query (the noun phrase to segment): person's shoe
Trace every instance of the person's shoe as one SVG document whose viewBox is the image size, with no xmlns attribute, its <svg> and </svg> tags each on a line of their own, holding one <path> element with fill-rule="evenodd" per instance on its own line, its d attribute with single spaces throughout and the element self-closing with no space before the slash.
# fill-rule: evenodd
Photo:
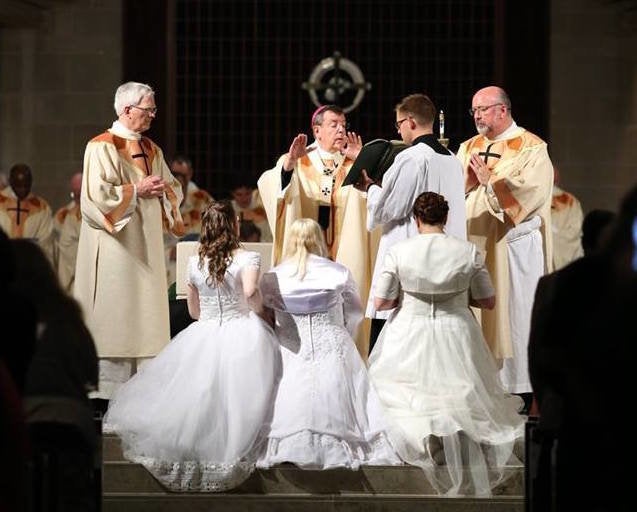
<svg viewBox="0 0 637 512">
<path fill-rule="evenodd" d="M 513 445 L 513 455 L 518 458 L 520 462 L 524 464 L 525 460 L 525 446 L 524 441 L 525 440 L 521 439 L 520 440 L 516 440 Z"/>
<path fill-rule="evenodd" d="M 444 465 L 446 461 L 442 441 L 440 438 L 434 435 L 430 435 L 426 441 L 426 445 L 427 451 L 430 457 L 436 465 Z"/>
<path fill-rule="evenodd" d="M 97 419 L 102 419 L 105 414 L 108 408 L 109 400 L 105 399 L 95 398 L 91 400 L 94 411 L 94 417 Z"/>
</svg>

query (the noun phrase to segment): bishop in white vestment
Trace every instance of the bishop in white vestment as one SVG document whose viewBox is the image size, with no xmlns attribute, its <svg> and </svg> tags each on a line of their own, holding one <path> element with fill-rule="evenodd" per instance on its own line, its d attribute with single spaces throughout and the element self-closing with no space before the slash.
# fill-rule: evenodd
<svg viewBox="0 0 637 512">
<path fill-rule="evenodd" d="M 276 265 L 281 262 L 288 242 L 288 228 L 297 218 L 310 218 L 319 222 L 324 232 L 330 259 L 346 266 L 352 273 L 361 294 L 362 301 L 366 302 L 378 243 L 378 233 L 369 233 L 366 228 L 366 204 L 364 194 L 353 187 L 341 187 L 360 147 L 360 138 L 346 132 L 344 112 L 338 106 L 323 106 L 316 111 L 311 121 L 316 141 L 307 147 L 307 135 L 299 134 L 293 141 L 289 152 L 279 158 L 275 167 L 263 173 L 257 184 L 273 237 L 273 251 L 272 264 Z M 360 355 L 365 359 L 368 352 L 368 325 L 363 325 L 355 338 Z"/>
</svg>

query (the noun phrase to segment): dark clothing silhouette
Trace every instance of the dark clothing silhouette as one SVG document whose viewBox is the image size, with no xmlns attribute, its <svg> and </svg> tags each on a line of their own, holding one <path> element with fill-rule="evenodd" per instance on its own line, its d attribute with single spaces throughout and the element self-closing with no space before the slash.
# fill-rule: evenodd
<svg viewBox="0 0 637 512">
<path fill-rule="evenodd" d="M 637 335 L 635 320 L 637 313 L 637 275 L 630 264 L 634 250 L 630 233 L 633 207 L 637 194 L 633 193 L 625 205 L 624 217 L 618 219 L 607 245 L 592 255 L 583 257 L 558 271 L 543 277 L 538 283 L 533 311 L 529 344 L 529 365 L 531 380 L 539 409 L 539 430 L 546 443 L 554 446 L 555 462 L 552 467 L 545 461 L 540 461 L 539 475 L 547 487 L 551 478 L 555 477 L 555 491 L 551 493 L 546 486 L 544 499 L 555 502 L 552 509 L 548 503 L 538 504 L 532 510 L 622 511 L 632 509 L 629 476 L 634 459 L 633 424 L 626 419 L 625 413 L 630 406 L 634 360 L 632 356 Z M 550 451 L 545 446 L 542 457 L 550 457 Z"/>
</svg>

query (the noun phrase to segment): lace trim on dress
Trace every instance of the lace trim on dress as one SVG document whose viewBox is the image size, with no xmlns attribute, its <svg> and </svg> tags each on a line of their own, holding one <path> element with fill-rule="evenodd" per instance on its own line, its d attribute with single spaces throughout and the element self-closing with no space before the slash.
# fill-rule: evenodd
<svg viewBox="0 0 637 512">
<path fill-rule="evenodd" d="M 282 438 L 269 438 L 266 448 L 266 453 L 258 462 L 258 467 L 267 467 L 284 462 L 291 462 L 301 467 L 309 469 L 326 469 L 336 467 L 345 467 L 355 470 L 362 465 L 402 465 L 403 463 L 396 453 L 385 432 L 378 433 L 368 441 L 360 440 L 347 440 L 328 434 L 304 430 Z"/>
<path fill-rule="evenodd" d="M 237 487 L 247 479 L 254 470 L 255 466 L 254 462 L 240 461 L 233 463 L 219 463 L 192 461 L 170 462 L 147 457 L 137 456 L 126 453 L 126 458 L 143 465 L 163 485 L 172 491 L 221 492 Z"/>
</svg>

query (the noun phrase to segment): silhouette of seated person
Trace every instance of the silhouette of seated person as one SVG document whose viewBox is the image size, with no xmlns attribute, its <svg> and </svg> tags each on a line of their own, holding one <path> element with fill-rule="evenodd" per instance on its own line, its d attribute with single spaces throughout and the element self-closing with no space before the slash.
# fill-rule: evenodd
<svg viewBox="0 0 637 512">
<path fill-rule="evenodd" d="M 11 244 L 5 232 L 0 229 L 0 295 L 4 297 L 3 306 L 0 310 L 3 328 L 3 336 L 0 345 L 0 452 L 2 456 L 2 463 L 0 467 L 0 510 L 17 511 L 26 510 L 27 482 L 27 474 L 24 470 L 27 466 L 29 458 L 29 449 L 26 428 L 22 411 L 22 401 L 21 396 L 24 385 L 24 378 L 31 355 L 35 338 L 35 313 L 29 302 L 11 293 L 9 288 L 14 277 L 15 267 Z"/>
<path fill-rule="evenodd" d="M 11 242 L 15 259 L 16 271 L 13 285 L 24 293 L 34 306 L 37 314 L 38 324 L 37 336 L 32 358 L 26 373 L 23 403 L 34 461 L 48 459 L 52 465 L 47 485 L 51 486 L 55 510 L 91 512 L 97 509 L 95 467 L 98 439 L 94 421 L 94 412 L 87 393 L 96 388 L 98 379 L 98 361 L 95 344 L 83 320 L 79 305 L 62 289 L 52 266 L 41 249 L 33 242 L 17 238 Z"/>
<path fill-rule="evenodd" d="M 27 370 L 30 363 L 35 345 L 37 318 L 35 308 L 32 303 L 21 290 L 12 284 L 15 277 L 15 261 L 10 240 L 6 233 L 0 229 L 0 288 L 2 295 L 5 299 L 3 306 L 0 310 L 3 318 L 3 341 L 0 345 L 0 357 L 4 362 L 18 391 L 22 396 Z"/>
<path fill-rule="evenodd" d="M 599 236 L 600 245 L 562 269 L 541 279 L 538 284 L 532 318 L 529 345 L 529 366 L 532 385 L 539 407 L 539 430 L 544 439 L 535 473 L 538 487 L 535 502 L 528 511 L 550 510 L 551 503 L 559 510 L 623 511 L 631 509 L 630 465 L 634 464 L 633 424 L 623 416 L 630 404 L 629 390 L 633 388 L 635 329 L 634 317 L 637 310 L 637 279 L 635 247 L 637 204 L 637 186 L 625 197 L 617 216 L 609 227 L 608 236 Z"/>
<path fill-rule="evenodd" d="M 609 227 L 616 217 L 615 213 L 609 210 L 601 209 L 594 209 L 587 213 L 583 219 L 582 228 L 582 247 L 585 255 L 590 255 L 598 250 L 608 236 Z"/>
</svg>

